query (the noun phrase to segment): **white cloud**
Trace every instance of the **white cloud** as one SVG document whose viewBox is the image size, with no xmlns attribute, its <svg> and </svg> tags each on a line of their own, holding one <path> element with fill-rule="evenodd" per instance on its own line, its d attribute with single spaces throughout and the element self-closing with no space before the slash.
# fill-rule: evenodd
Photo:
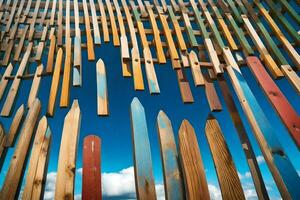
<svg viewBox="0 0 300 200">
<path fill-rule="evenodd" d="M 242 181 L 242 179 L 246 179 L 251 178 L 251 174 L 248 170 L 247 172 L 244 173 L 246 174 L 243 174 L 239 172 L 238 171 L 238 176 Z"/>
<path fill-rule="evenodd" d="M 54 199 L 55 190 L 56 176 L 57 175 L 56 172 L 51 172 L 47 174 L 46 184 L 45 189 L 44 196 L 44 200 L 50 200 Z"/>
<path fill-rule="evenodd" d="M 257 156 L 256 159 L 258 163 L 259 164 L 263 164 L 265 161 L 264 157 L 260 155 L 261 156 Z"/>
<path fill-rule="evenodd" d="M 208 184 L 208 187 L 210 195 L 210 199 L 213 200 L 222 200 L 221 192 L 219 188 L 219 187 L 216 186 L 212 184 Z"/>
<path fill-rule="evenodd" d="M 165 200 L 165 196 L 164 185 L 162 184 L 156 184 L 155 186 L 157 198 L 157 200 Z"/>
</svg>

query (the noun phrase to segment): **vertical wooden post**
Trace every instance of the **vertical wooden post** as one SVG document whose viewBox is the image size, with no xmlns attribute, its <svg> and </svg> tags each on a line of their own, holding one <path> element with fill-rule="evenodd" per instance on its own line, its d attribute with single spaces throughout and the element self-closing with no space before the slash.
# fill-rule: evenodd
<svg viewBox="0 0 300 200">
<path fill-rule="evenodd" d="M 96 65 L 97 91 L 97 114 L 100 115 L 107 115 L 109 114 L 108 103 L 108 96 L 107 87 L 106 74 L 104 62 L 103 63 L 102 59 L 99 59 Z"/>
</svg>

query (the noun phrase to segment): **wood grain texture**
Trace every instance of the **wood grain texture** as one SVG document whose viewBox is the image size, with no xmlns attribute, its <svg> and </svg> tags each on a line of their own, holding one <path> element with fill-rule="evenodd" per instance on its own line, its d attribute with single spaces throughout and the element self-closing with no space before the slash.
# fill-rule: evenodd
<svg viewBox="0 0 300 200">
<path fill-rule="evenodd" d="M 225 139 L 217 121 L 211 114 L 207 120 L 205 130 L 206 136 L 212 155 L 220 186 L 223 200 L 231 200 L 235 199 L 240 200 L 245 198 L 241 184 L 238 175 L 237 171 L 234 164 L 230 153 L 226 143 Z"/>
<path fill-rule="evenodd" d="M 195 86 L 200 86 L 205 84 L 204 82 L 204 78 L 202 73 L 197 54 L 192 50 L 189 54 L 189 60 L 191 68 L 191 70 L 194 81 Z"/>
<path fill-rule="evenodd" d="M 256 79 L 258 83 L 261 87 L 276 111 L 285 125 L 298 148 L 300 148 L 300 118 L 297 113 L 284 95 L 269 75 L 258 58 L 254 56 L 248 56 L 246 59 L 247 64 L 251 70 Z"/>
<path fill-rule="evenodd" d="M 92 21 L 94 37 L 94 42 L 96 45 L 100 45 L 101 43 L 100 31 L 99 30 L 98 21 L 97 17 L 98 18 L 96 11 L 95 4 L 94 5 L 94 0 L 90 0 L 89 3 L 92 16 Z"/>
<path fill-rule="evenodd" d="M 97 74 L 96 79 L 97 77 L 97 114 L 100 115 L 109 115 L 108 102 L 107 82 L 106 78 L 106 74 L 105 65 L 102 59 L 99 59 L 96 65 L 96 70 Z"/>
<path fill-rule="evenodd" d="M 109 30 L 108 28 L 106 15 L 104 7 L 102 0 L 98 0 L 99 10 L 100 8 L 101 21 L 103 34 L 104 40 L 104 42 L 108 42 L 110 41 L 109 34 Z"/>
<path fill-rule="evenodd" d="M 53 69 L 54 58 L 56 43 L 56 39 L 55 35 L 52 35 L 50 38 L 50 43 L 47 62 L 46 72 L 48 73 L 52 73 Z"/>
<path fill-rule="evenodd" d="M 13 69 L 13 67 L 11 63 L 6 67 L 6 68 L 4 73 L 1 78 L 0 85 L 0 101 L 2 98 L 8 82 L 8 79 L 4 79 L 8 76 L 10 76 Z"/>
<path fill-rule="evenodd" d="M 93 40 L 91 33 L 90 22 L 89 13 L 86 0 L 81 1 L 83 2 L 84 18 L 86 34 L 87 42 L 88 59 L 89 61 L 93 61 L 95 60 L 95 56 Z"/>
<path fill-rule="evenodd" d="M 109 16 L 111 29 L 112 30 L 113 42 L 114 46 L 120 46 L 120 43 L 118 31 L 115 19 L 114 13 L 110 0 L 105 0 Z"/>
<path fill-rule="evenodd" d="M 156 196 L 155 185 L 153 176 L 152 167 L 151 151 L 146 120 L 145 112 L 143 107 L 139 100 L 135 97 L 131 103 L 131 117 L 133 149 L 135 180 L 135 182 L 137 199 L 150 200 L 155 200 Z"/>
<path fill-rule="evenodd" d="M 93 135 L 89 135 L 84 138 L 83 150 L 83 154 L 82 183 L 82 200 L 102 200 L 101 179 L 101 139 L 97 136 Z"/>
<path fill-rule="evenodd" d="M 36 133 L 32 148 L 31 153 L 28 169 L 27 171 L 26 180 L 22 196 L 22 200 L 40 199 L 44 197 L 42 192 L 45 185 L 47 168 L 47 162 L 49 154 L 49 150 L 51 141 L 51 131 L 48 125 L 45 115 L 39 122 Z"/>
<path fill-rule="evenodd" d="M 146 75 L 148 83 L 148 87 L 149 87 L 150 94 L 156 94 L 160 93 L 160 90 L 156 75 L 156 74 L 153 62 L 151 52 L 149 48 L 144 48 L 143 52 L 145 59 L 145 67 Z"/>
<path fill-rule="evenodd" d="M 27 102 L 27 106 L 29 109 L 31 105 L 37 97 L 38 92 L 40 87 L 41 75 L 41 74 L 43 71 L 43 64 L 41 64 L 37 66 L 36 70 L 32 83 Z"/>
<path fill-rule="evenodd" d="M 41 108 L 41 103 L 37 98 L 33 103 L 31 108 L 30 108 L 23 125 L 21 131 L 19 140 L 14 152 L 8 171 L 6 175 L 4 183 L 0 193 L 0 199 L 13 200 L 18 196 L 18 186 L 21 184 L 23 169 L 26 165 L 25 159 L 27 155 L 32 137 L 36 122 L 37 122 Z"/>
<path fill-rule="evenodd" d="M 66 39 L 66 45 L 65 52 L 66 50 L 65 57 L 63 75 L 62 86 L 61 90 L 60 107 L 67 107 L 69 106 L 70 96 L 70 86 L 71 72 L 72 58 L 71 60 L 72 54 L 72 43 L 71 38 L 67 38 L 69 39 Z"/>
<path fill-rule="evenodd" d="M 183 178 L 184 178 L 186 198 L 189 199 L 210 199 L 209 194 L 207 180 L 206 180 L 204 168 L 201 156 L 200 151 L 194 129 L 191 124 L 187 120 L 183 120 L 180 127 L 179 132 L 179 153 L 182 170 Z"/>
<path fill-rule="evenodd" d="M 75 176 L 77 147 L 80 131 L 81 117 L 81 113 L 78 102 L 77 100 L 74 100 L 72 106 L 70 110 L 67 114 L 65 118 L 63 127 L 62 136 L 59 155 L 57 175 L 56 181 L 55 192 L 55 200 L 66 199 L 74 199 L 74 184 Z"/>
<path fill-rule="evenodd" d="M 205 92 L 209 106 L 211 111 L 220 111 L 222 110 L 222 106 L 218 96 L 213 82 L 209 76 L 207 75 L 209 74 L 205 74 L 204 76 L 205 84 Z"/>
<path fill-rule="evenodd" d="M 157 117 L 157 126 L 160 145 L 162 164 L 163 164 L 164 180 L 165 196 L 167 200 L 178 199 L 176 200 L 184 199 L 183 182 L 181 175 L 179 163 L 179 157 L 177 151 L 173 130 L 171 122 L 166 114 L 162 111 L 160 111 Z"/>
<path fill-rule="evenodd" d="M 61 47 L 58 51 L 56 59 L 55 66 L 52 78 L 52 82 L 51 84 L 49 98 L 48 100 L 47 115 L 48 116 L 52 117 L 54 115 L 54 111 L 56 99 L 58 88 L 59 86 L 60 74 L 62 63 L 63 51 Z"/>
<path fill-rule="evenodd" d="M 132 58 L 132 68 L 133 74 L 134 86 L 135 90 L 144 90 L 144 84 L 142 71 L 141 66 L 141 64 L 138 52 L 137 52 L 136 48 L 132 48 L 131 52 Z"/>
<path fill-rule="evenodd" d="M 176 70 L 177 79 L 179 86 L 180 91 L 182 100 L 185 103 L 193 103 L 194 101 L 192 93 L 188 80 L 187 80 L 185 75 L 183 69 L 176 69 L 175 72 Z"/>
</svg>

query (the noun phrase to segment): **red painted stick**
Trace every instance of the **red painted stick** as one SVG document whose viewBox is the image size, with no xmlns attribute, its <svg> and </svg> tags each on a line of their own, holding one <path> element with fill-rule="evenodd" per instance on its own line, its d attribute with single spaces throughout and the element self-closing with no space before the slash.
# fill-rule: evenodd
<svg viewBox="0 0 300 200">
<path fill-rule="evenodd" d="M 85 137 L 84 141 L 83 156 L 83 172 L 82 193 L 82 200 L 101 200 L 102 198 L 101 183 L 101 170 L 100 166 L 101 140 L 100 138 L 94 135 L 90 135 L 86 137 Z"/>
<path fill-rule="evenodd" d="M 272 104 L 274 108 L 277 112 L 283 122 L 294 140 L 298 148 L 300 148 L 300 119 L 298 115 L 284 95 L 277 86 L 276 84 L 269 75 L 260 61 L 257 57 L 253 56 L 249 56 L 246 60 L 249 67 L 256 78 L 259 84 Z"/>
</svg>

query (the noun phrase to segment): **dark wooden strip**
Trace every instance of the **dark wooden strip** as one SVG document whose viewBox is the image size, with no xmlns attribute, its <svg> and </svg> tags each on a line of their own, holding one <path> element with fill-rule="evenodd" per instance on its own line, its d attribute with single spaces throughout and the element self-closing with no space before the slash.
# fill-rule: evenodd
<svg viewBox="0 0 300 200">
<path fill-rule="evenodd" d="M 83 151 L 83 164 L 82 185 L 82 200 L 101 200 L 102 198 L 101 183 L 101 168 L 100 164 L 101 160 L 101 139 L 97 136 L 93 135 L 89 135 L 84 138 Z"/>
<path fill-rule="evenodd" d="M 294 109 L 281 91 L 276 84 L 269 75 L 258 58 L 254 56 L 250 56 L 246 58 L 247 64 L 251 70 L 258 82 L 261 87 L 270 101 L 288 130 L 295 142 L 299 149 L 300 147 L 300 119 L 298 115 Z"/>
<path fill-rule="evenodd" d="M 182 101 L 185 103 L 193 103 L 194 101 L 193 97 L 188 80 L 187 80 L 182 68 L 180 69 L 176 69 L 177 78 L 181 95 Z"/>
<path fill-rule="evenodd" d="M 220 111 L 222 110 L 222 106 L 218 96 L 212 80 L 211 79 L 208 74 L 204 74 L 205 86 L 205 91 L 208 103 L 211 111 Z"/>
</svg>

